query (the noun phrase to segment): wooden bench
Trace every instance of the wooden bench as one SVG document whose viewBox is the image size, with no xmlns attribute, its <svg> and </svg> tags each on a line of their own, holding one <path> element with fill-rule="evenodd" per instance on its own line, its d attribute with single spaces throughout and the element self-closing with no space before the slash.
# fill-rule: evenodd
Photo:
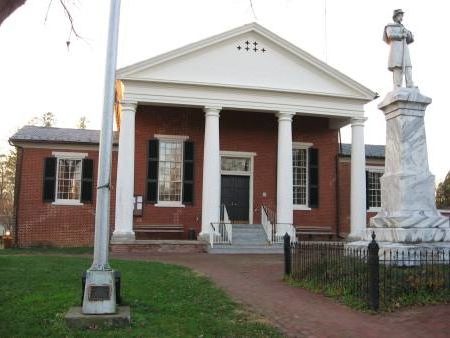
<svg viewBox="0 0 450 338">
<path fill-rule="evenodd" d="M 336 234 L 335 231 L 333 231 L 331 227 L 327 226 L 326 227 L 316 226 L 296 226 L 296 233 L 297 237 L 301 239 L 304 236 L 308 236 L 309 239 L 312 239 L 313 236 L 327 236 L 330 241 Z"/>
<path fill-rule="evenodd" d="M 136 239 L 182 239 L 184 236 L 184 229 L 183 225 L 176 225 L 171 224 L 167 225 L 134 225 L 134 231 L 136 234 Z"/>
</svg>

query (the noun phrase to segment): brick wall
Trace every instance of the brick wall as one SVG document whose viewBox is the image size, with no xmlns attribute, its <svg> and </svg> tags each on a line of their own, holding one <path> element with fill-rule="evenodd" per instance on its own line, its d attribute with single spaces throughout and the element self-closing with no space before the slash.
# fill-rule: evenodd
<svg viewBox="0 0 450 338">
<path fill-rule="evenodd" d="M 156 134 L 179 135 L 188 136 L 195 146 L 195 169 L 194 204 L 183 208 L 163 208 L 148 204 L 144 204 L 143 217 L 135 217 L 135 224 L 183 224 L 186 234 L 190 228 L 195 229 L 197 233 L 201 230 L 201 204 L 203 153 L 204 115 L 202 109 L 144 106 L 139 106 L 136 117 L 136 139 L 135 190 L 136 194 L 145 196 L 148 141 Z M 256 152 L 254 160 L 253 193 L 253 219 L 255 223 L 260 222 L 260 206 L 263 204 L 276 211 L 276 169 L 278 126 L 276 115 L 269 113 L 248 112 L 224 110 L 220 115 L 220 151 Z M 319 180 L 320 184 L 319 207 L 308 211 L 294 211 L 294 224 L 303 225 L 330 226 L 335 230 L 336 224 L 336 175 L 337 131 L 328 128 L 328 119 L 324 118 L 295 116 L 293 123 L 293 141 L 313 143 L 314 147 L 319 149 Z"/>
<path fill-rule="evenodd" d="M 339 187 L 339 204 L 338 208 L 340 224 L 339 231 L 342 236 L 347 236 L 350 232 L 350 198 L 351 170 L 350 165 L 351 165 L 349 157 L 341 157 L 339 160 L 339 171 L 338 175 Z M 366 164 L 368 166 L 377 166 L 384 167 L 384 160 L 372 159 L 367 159 Z M 377 214 L 374 212 L 367 212 L 366 220 L 368 225 L 370 218 Z"/>
<path fill-rule="evenodd" d="M 143 210 L 143 217 L 134 217 L 134 224 L 139 225 L 147 225 L 182 224 L 184 227 L 184 237 L 187 238 L 187 232 L 191 229 L 195 229 L 198 235 L 201 229 L 202 172 L 203 154 L 204 114 L 201 109 L 170 107 L 139 106 L 136 113 L 135 163 L 135 194 L 144 196 L 145 201 L 146 189 L 146 181 L 148 150 L 148 141 L 154 138 L 154 134 L 188 136 L 190 141 L 194 143 L 194 200 L 192 205 L 187 205 L 183 208 L 161 207 L 156 207 L 152 204 L 144 203 Z"/>
<path fill-rule="evenodd" d="M 338 151 L 338 130 L 333 130 L 328 128 L 328 119 L 324 118 L 308 117 L 295 116 L 293 123 L 293 142 L 308 142 L 313 143 L 312 147 L 319 149 L 319 207 L 306 211 L 294 211 L 294 224 L 302 226 L 327 226 L 335 230 L 336 226 L 336 158 Z"/>
<path fill-rule="evenodd" d="M 94 159 L 94 187 L 96 183 L 98 155 L 96 150 L 56 149 L 44 149 L 26 148 L 23 152 L 23 162 L 18 217 L 20 246 L 41 245 L 74 246 L 93 245 L 95 203 L 90 203 L 79 206 L 53 205 L 42 201 L 44 158 L 52 155 L 52 151 L 88 152 L 88 158 Z M 136 117 L 135 158 L 135 194 L 144 196 L 145 201 L 148 148 L 148 141 L 154 138 L 155 134 L 188 136 L 195 148 L 194 161 L 194 201 L 192 205 L 187 205 L 183 208 L 157 207 L 152 204 L 144 203 L 142 217 L 134 217 L 134 225 L 159 225 L 172 224 L 183 225 L 184 231 L 183 238 L 187 238 L 188 229 L 195 229 L 197 234 L 201 231 L 202 171 L 203 163 L 204 113 L 202 109 L 173 107 L 138 106 Z M 341 161 L 339 167 L 339 207 L 336 198 L 336 163 L 338 150 L 337 131 L 328 128 L 328 119 L 324 118 L 295 116 L 293 123 L 293 142 L 311 142 L 319 151 L 319 207 L 304 211 L 294 211 L 294 221 L 295 225 L 336 227 L 339 209 L 340 229 L 341 233 L 349 232 L 350 170 L 349 163 Z M 244 112 L 225 110 L 220 114 L 220 147 L 222 151 L 254 152 L 253 203 L 253 216 L 254 224 L 260 222 L 260 206 L 263 204 L 276 211 L 276 180 L 277 132 L 278 123 L 275 115 L 270 113 Z M 111 212 L 111 232 L 114 224 L 114 187 L 116 171 L 117 152 L 114 152 L 113 165 Z M 95 202 L 95 188 L 93 199 Z"/>
<path fill-rule="evenodd" d="M 25 148 L 21 153 L 22 168 L 21 172 L 17 219 L 18 225 L 18 246 L 25 247 L 39 245 L 64 246 L 68 247 L 93 246 L 96 188 L 93 189 L 93 202 L 75 206 L 57 205 L 43 201 L 43 182 L 44 158 L 52 156 L 52 151 L 88 153 L 87 158 L 94 160 L 94 187 L 96 186 L 98 155 L 98 151 L 69 149 L 47 149 Z M 111 224 L 114 224 L 114 205 L 115 197 L 113 188 L 112 192 L 111 215 Z M 115 171 L 117 156 L 117 152 L 113 154 L 113 182 L 115 182 Z"/>
</svg>

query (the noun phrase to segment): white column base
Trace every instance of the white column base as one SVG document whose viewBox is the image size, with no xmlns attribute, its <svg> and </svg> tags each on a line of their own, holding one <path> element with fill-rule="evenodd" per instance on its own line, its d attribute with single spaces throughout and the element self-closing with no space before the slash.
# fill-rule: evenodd
<svg viewBox="0 0 450 338">
<path fill-rule="evenodd" d="M 112 235 L 111 239 L 111 243 L 118 242 L 122 242 L 135 241 L 135 233 L 133 232 L 124 232 L 126 233 L 118 232 L 114 232 Z"/>
</svg>

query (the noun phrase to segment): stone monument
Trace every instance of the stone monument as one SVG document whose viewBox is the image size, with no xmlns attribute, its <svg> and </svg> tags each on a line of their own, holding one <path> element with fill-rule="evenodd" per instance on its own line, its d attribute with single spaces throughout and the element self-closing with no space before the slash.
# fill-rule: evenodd
<svg viewBox="0 0 450 338">
<path fill-rule="evenodd" d="M 431 102 L 431 98 L 422 94 L 412 81 L 412 68 L 408 49 L 408 45 L 414 41 L 412 33 L 402 25 L 403 10 L 395 10 L 393 16 L 394 23 L 389 24 L 384 28 L 383 39 L 390 47 L 388 68 L 393 74 L 393 90 L 389 92 L 377 107 L 384 112 L 386 120 L 386 137 L 385 172 L 381 179 L 381 211 L 374 217 L 370 219 L 370 226 L 361 236 L 363 240 L 367 241 L 371 239 L 371 233 L 375 232 L 377 241 L 386 242 L 385 246 L 407 247 L 420 243 L 429 243 L 425 246 L 437 247 L 450 245 L 450 227 L 449 218 L 443 216 L 437 211 L 435 201 L 435 179 L 429 170 L 424 117 L 426 108 Z M 401 87 L 405 76 L 406 87 Z"/>
</svg>

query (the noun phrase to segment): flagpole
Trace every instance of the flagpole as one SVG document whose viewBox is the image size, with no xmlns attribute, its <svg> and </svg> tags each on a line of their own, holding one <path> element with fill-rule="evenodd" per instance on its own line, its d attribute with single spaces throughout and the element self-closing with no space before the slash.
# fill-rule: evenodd
<svg viewBox="0 0 450 338">
<path fill-rule="evenodd" d="M 117 57 L 118 35 L 120 11 L 120 0 L 111 0 L 110 5 L 110 11 L 104 82 L 104 95 L 101 132 L 100 137 L 96 204 L 95 223 L 94 256 L 92 265 L 86 275 L 86 286 L 84 292 L 82 313 L 87 314 L 104 314 L 116 312 L 116 304 L 114 278 L 114 273 L 109 265 L 108 258 L 109 251 L 110 195 L 110 191 L 113 133 L 113 114 L 115 98 L 115 76 Z"/>
</svg>

